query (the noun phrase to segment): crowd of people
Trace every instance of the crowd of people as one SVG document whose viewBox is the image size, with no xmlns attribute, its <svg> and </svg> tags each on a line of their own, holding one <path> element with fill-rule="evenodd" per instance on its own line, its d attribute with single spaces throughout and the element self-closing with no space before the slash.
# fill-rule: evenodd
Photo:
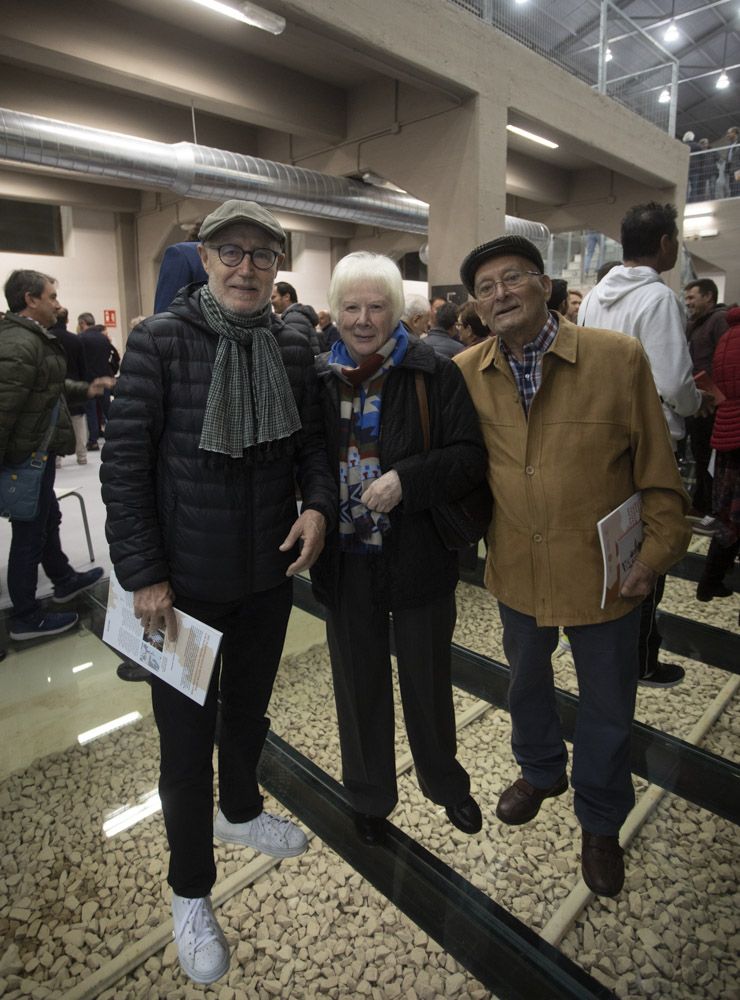
<svg viewBox="0 0 740 1000">
<path fill-rule="evenodd" d="M 687 144 L 691 152 L 688 177 L 687 202 L 693 202 L 740 196 L 740 128 L 731 126 L 722 138 L 713 143 L 706 138 L 696 139 L 695 132 L 687 131 L 681 140 Z"/>
<path fill-rule="evenodd" d="M 287 237 L 278 220 L 260 204 L 231 199 L 203 219 L 192 239 L 166 251 L 157 291 L 157 308 L 131 330 L 116 382 L 110 343 L 90 313 L 79 316 L 78 335 L 68 334 L 53 278 L 33 271 L 14 271 L 5 287 L 9 310 L 0 327 L 0 462 L 19 462 L 38 446 L 51 420 L 58 424 L 48 452 L 84 460 L 104 429 L 101 476 L 111 560 L 145 630 L 176 631 L 175 607 L 224 633 L 218 660 L 203 707 L 154 675 L 149 678 L 160 743 L 160 794 L 170 854 L 168 876 L 179 962 L 193 982 L 212 983 L 229 969 L 229 948 L 209 901 L 216 878 L 213 838 L 280 857 L 300 855 L 308 841 L 292 820 L 266 812 L 255 772 L 270 723 L 266 715 L 286 633 L 295 574 L 310 570 L 315 594 L 325 606 L 344 786 L 359 839 L 371 847 L 383 842 L 397 798 L 389 621 L 392 617 L 403 715 L 420 788 L 456 828 L 472 836 L 482 828 L 484 816 L 457 750 L 450 661 L 460 554 L 443 540 L 435 514 L 488 483 L 494 511 L 486 533 L 486 586 L 498 603 L 510 676 L 511 747 L 519 770 L 495 806 L 503 825 L 530 823 L 546 801 L 572 787 L 581 833 L 581 873 L 593 893 L 616 897 L 626 877 L 618 833 L 634 803 L 629 747 L 638 684 L 667 689 L 684 679 L 683 667 L 661 661 L 656 614 L 668 570 L 686 551 L 693 525 L 713 534 L 698 600 L 730 596 L 725 580 L 740 545 L 740 310 L 721 307 L 713 281 L 695 280 L 685 288 L 688 329 L 678 300 L 659 277 L 675 265 L 679 242 L 675 208 L 653 203 L 633 207 L 622 222 L 623 260 L 601 266 L 597 285 L 586 296 L 547 276 L 540 250 L 523 236 L 501 235 L 469 251 L 459 268 L 468 303 L 405 294 L 398 266 L 383 254 L 352 252 L 335 265 L 323 311 L 299 302 L 295 287 L 279 279 Z M 33 521 L 14 521 L 9 584 L 14 608 L 10 634 L 18 639 L 58 633 L 76 623 L 43 611 L 34 597 L 39 563 L 54 582 L 54 600 L 69 600 L 103 572 L 74 573 L 60 548 L 51 459 L 44 472 L 43 501 Z M 635 560 L 611 601 L 601 606 L 603 562 L 595 523 L 637 491 L 642 495 L 643 540 Z M 561 629 L 566 628 L 579 685 L 578 720 L 570 764 L 557 713 L 552 662 Z M 697 469 L 693 498 L 684 491 L 676 455 L 687 422 Z M 218 718 L 218 807 L 214 821 L 213 754 Z"/>
</svg>

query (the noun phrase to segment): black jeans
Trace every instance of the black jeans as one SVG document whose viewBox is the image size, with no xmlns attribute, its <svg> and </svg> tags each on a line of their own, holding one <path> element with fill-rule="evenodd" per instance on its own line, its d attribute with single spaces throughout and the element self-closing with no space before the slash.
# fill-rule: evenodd
<svg viewBox="0 0 740 1000">
<path fill-rule="evenodd" d="M 213 850 L 213 751 L 218 695 L 220 690 L 222 720 L 218 756 L 220 806 L 228 821 L 240 824 L 262 813 L 263 803 L 255 774 L 270 722 L 265 715 L 282 652 L 292 601 L 292 580 L 288 580 L 279 587 L 250 595 L 238 602 L 220 604 L 177 598 L 176 607 L 224 633 L 205 704 L 201 706 L 164 682 L 152 676 L 152 704 L 160 736 L 160 774 L 159 789 L 170 851 L 168 882 L 176 894 L 191 898 L 206 896 L 216 881 L 216 871 Z"/>
<path fill-rule="evenodd" d="M 61 547 L 59 530 L 61 521 L 61 512 L 54 492 L 55 472 L 55 455 L 50 452 L 43 475 L 37 516 L 31 521 L 11 520 L 12 536 L 8 561 L 8 592 L 13 605 L 13 615 L 14 619 L 29 620 L 41 617 L 36 594 L 39 564 L 53 584 L 59 584 L 72 575 L 74 571 Z"/>
</svg>

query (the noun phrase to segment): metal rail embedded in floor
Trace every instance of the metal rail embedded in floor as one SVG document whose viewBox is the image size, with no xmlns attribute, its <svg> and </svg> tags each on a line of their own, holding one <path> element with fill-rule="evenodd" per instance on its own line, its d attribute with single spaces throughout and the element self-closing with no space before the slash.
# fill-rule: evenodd
<svg viewBox="0 0 740 1000">
<path fill-rule="evenodd" d="M 270 733 L 261 758 L 259 778 L 264 787 L 327 844 L 501 1000 L 527 1000 L 546 996 L 548 1000 L 614 998 L 614 994 L 456 872 L 389 822 L 385 842 L 372 848 L 362 843 L 354 830 L 352 810 L 343 797 L 341 785 L 275 734 Z"/>
<path fill-rule="evenodd" d="M 700 749 L 638 721 L 632 721 L 631 770 L 636 774 L 695 804 L 735 823 L 740 824 L 740 767 L 722 757 Z M 452 643 L 452 677 L 454 685 L 498 707 L 508 709 L 509 670 L 507 665 Z M 572 741 L 575 730 L 578 701 L 576 696 L 556 687 L 556 699 L 565 739 Z M 308 580 L 296 576 L 294 583 L 294 604 L 302 610 L 325 619 L 325 609 L 314 597 Z"/>
</svg>

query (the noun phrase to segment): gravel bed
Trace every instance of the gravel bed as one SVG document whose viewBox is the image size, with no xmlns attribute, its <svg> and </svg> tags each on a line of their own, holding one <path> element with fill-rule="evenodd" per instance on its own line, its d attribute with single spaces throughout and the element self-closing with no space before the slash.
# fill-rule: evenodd
<svg viewBox="0 0 740 1000">
<path fill-rule="evenodd" d="M 151 717 L 88 745 L 47 757 L 0 783 L 0 807 L 14 834 L 7 842 L 0 870 L 0 935 L 6 941 L 0 964 L 0 996 L 57 998 L 169 917 L 164 831 L 160 814 L 107 841 L 100 830 L 107 812 L 131 804 L 157 786 L 157 736 Z M 490 997 L 487 990 L 316 838 L 305 856 L 284 861 L 221 907 L 219 913 L 232 949 L 231 973 L 211 988 L 196 987 L 181 975 L 172 943 L 101 997 L 219 998 L 318 997 L 422 1000 Z M 563 940 L 562 950 L 622 997 L 738 998 L 738 850 L 735 826 L 668 795 L 627 851 L 627 885 L 619 899 L 594 901 Z M 505 827 L 494 818 L 495 801 L 517 772 L 511 751 L 508 713 L 492 708 L 458 733 L 459 753 L 484 813 L 484 829 L 472 839 L 452 828 L 441 809 L 422 797 L 412 771 L 399 778 L 400 801 L 392 821 L 532 928 L 540 931 L 578 881 L 580 838 L 570 792 L 546 803 L 536 821 L 521 829 Z M 274 730 L 335 777 L 340 769 L 328 655 L 321 645 L 283 661 L 270 708 Z M 728 675 L 688 660 L 687 665 L 688 681 L 667 693 L 640 689 L 637 717 L 684 738 Z M 498 612 L 492 598 L 478 588 L 460 585 L 456 642 L 503 660 Z M 700 605 L 691 599 L 693 585 L 671 580 L 669 609 L 717 624 L 722 602 Z M 706 749 L 737 758 L 738 698 L 711 732 Z M 220 881 L 256 857 L 252 850 L 217 846 Z M 559 685 L 575 691 L 573 663 L 566 652 L 555 662 Z M 398 755 L 407 750 L 399 708 L 396 741 Z M 469 695 L 455 693 L 458 714 L 475 702 Z M 638 796 L 647 785 L 637 779 Z"/>
</svg>

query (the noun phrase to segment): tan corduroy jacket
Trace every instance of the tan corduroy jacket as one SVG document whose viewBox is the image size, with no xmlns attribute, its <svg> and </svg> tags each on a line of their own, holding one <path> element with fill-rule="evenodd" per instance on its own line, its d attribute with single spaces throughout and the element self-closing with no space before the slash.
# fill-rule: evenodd
<svg viewBox="0 0 740 1000">
<path fill-rule="evenodd" d="M 535 618 L 541 626 L 591 624 L 619 618 L 636 606 L 640 599 L 621 599 L 600 610 L 604 568 L 595 523 L 638 489 L 642 491 L 644 531 L 640 560 L 662 574 L 685 553 L 691 534 L 685 515 L 690 503 L 681 482 L 648 361 L 638 341 L 622 334 L 577 327 L 561 318 L 556 339 L 544 357 L 541 383 L 526 418 L 509 364 L 495 337 L 456 356 L 479 416 L 489 456 L 488 478 L 494 497 L 494 515 L 488 534 L 486 586 L 503 603 Z"/>
</svg>

